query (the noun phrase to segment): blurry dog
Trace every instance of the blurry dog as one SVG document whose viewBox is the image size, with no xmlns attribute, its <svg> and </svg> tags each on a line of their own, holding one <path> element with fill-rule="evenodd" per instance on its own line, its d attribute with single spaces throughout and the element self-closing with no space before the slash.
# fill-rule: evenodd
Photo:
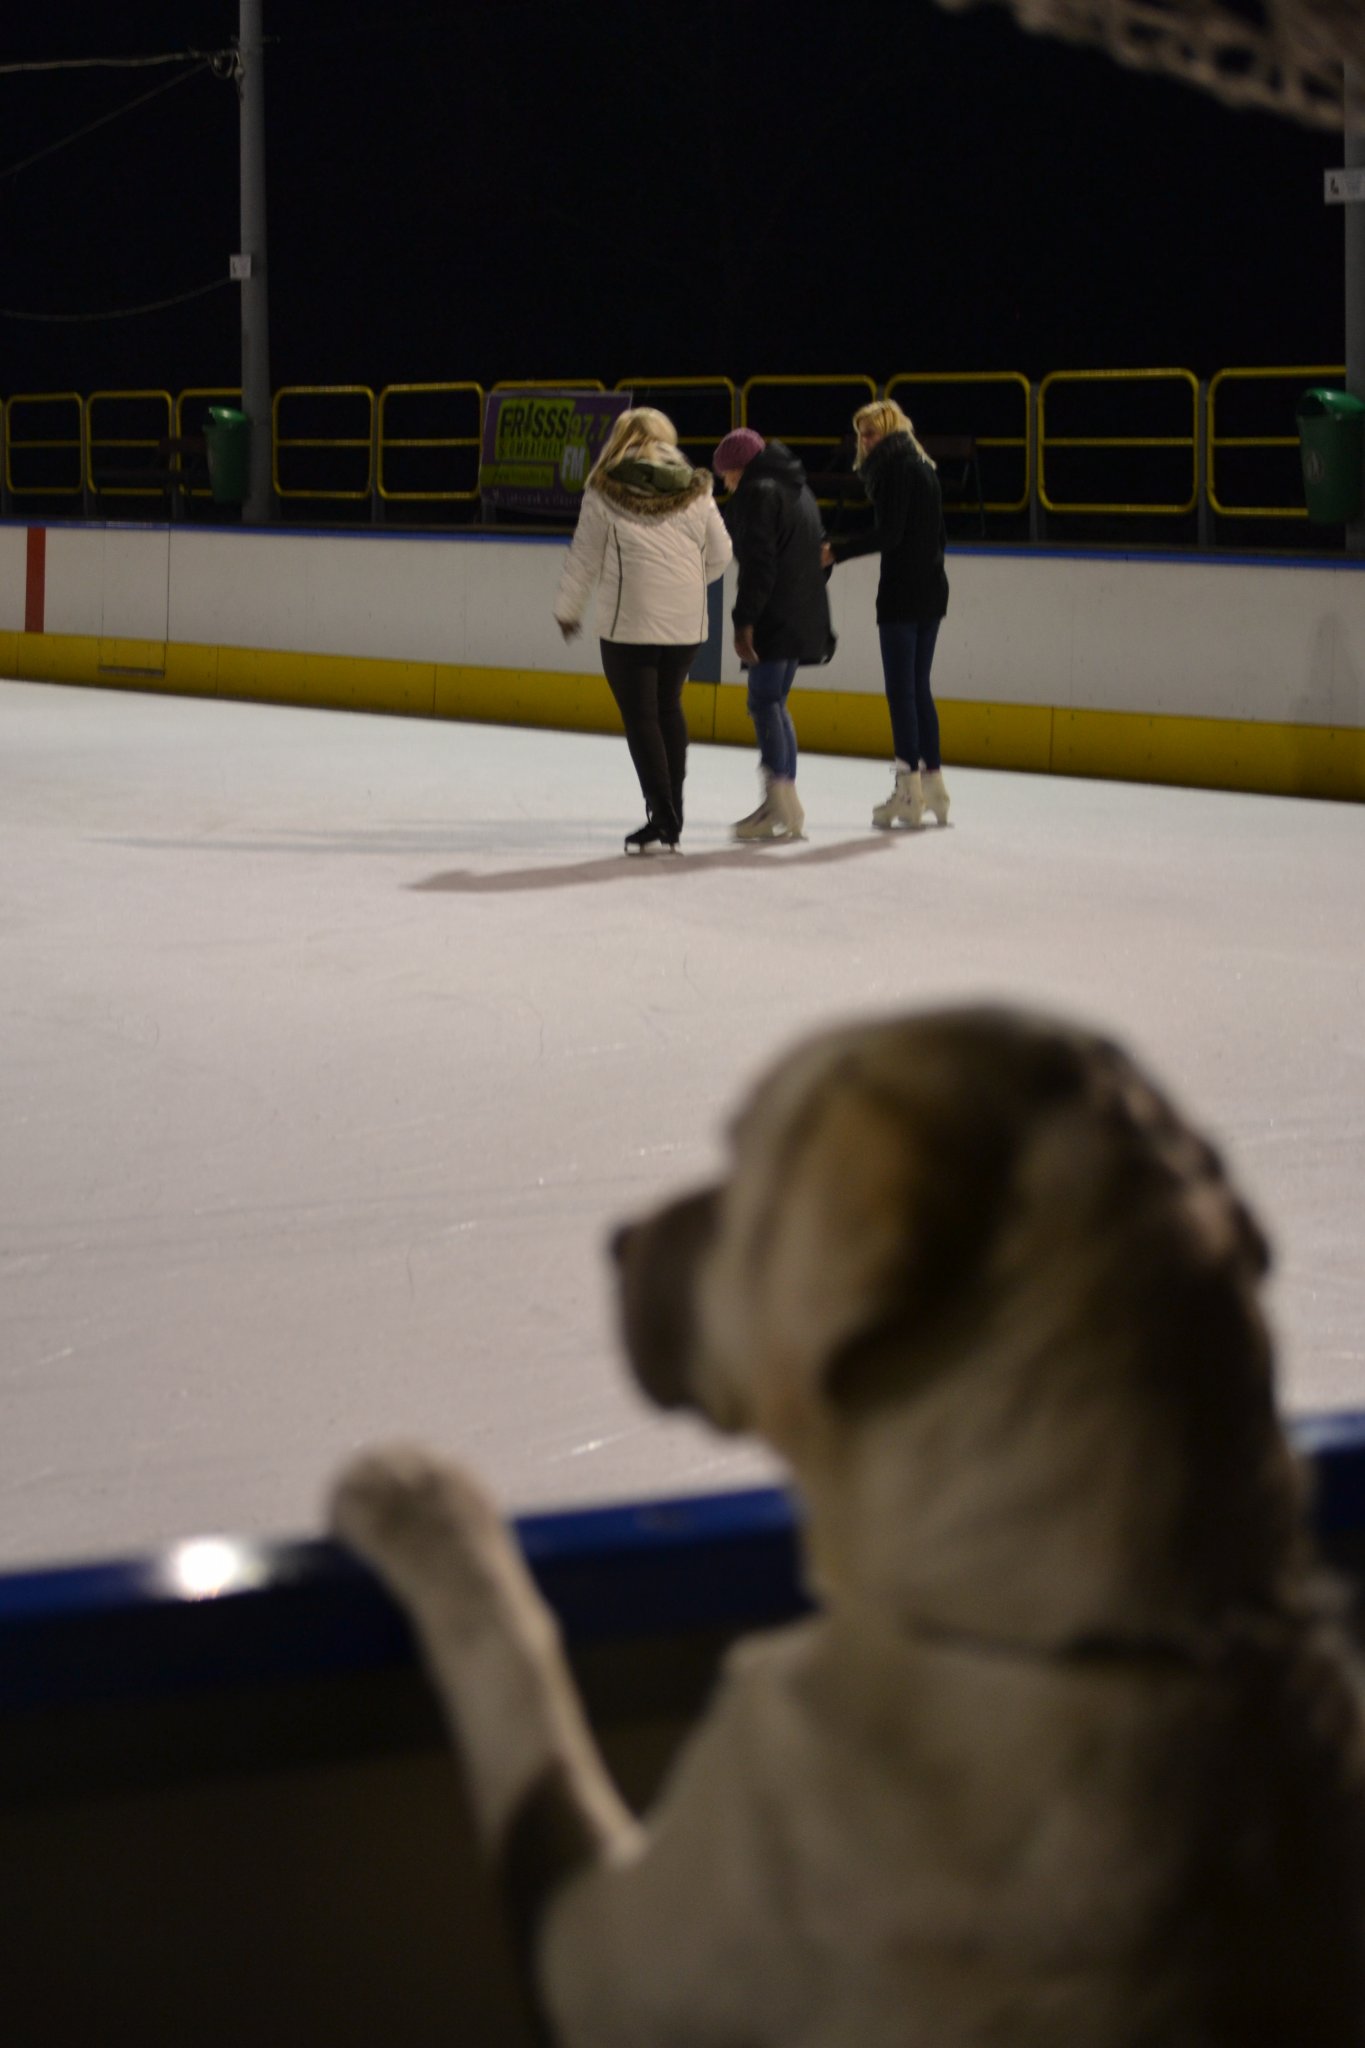
<svg viewBox="0 0 1365 2048">
<path fill-rule="evenodd" d="M 735 1122 L 729 1175 L 617 1236 L 625 1346 L 648 1393 L 776 1446 L 800 1485 L 817 1618 L 738 1647 L 717 1697 L 644 1826 L 624 1811 L 596 1755 L 547 1614 L 496 1511 L 473 1480 L 414 1451 L 374 1455 L 342 1478 L 333 1521 L 409 1607 L 466 1758 L 483 1840 L 534 1905 L 537 1989 L 558 2039 L 587 2048 L 716 2043 L 817 2048 L 1358 2048 L 1365 2040 L 1365 1777 L 1359 1697 L 1306 1534 L 1299 1471 L 1276 1416 L 1270 1346 L 1257 1297 L 1265 1246 L 1213 1153 L 1119 1049 L 1084 1032 L 1004 1011 L 964 1009 L 821 1035 L 780 1062 Z"/>
</svg>

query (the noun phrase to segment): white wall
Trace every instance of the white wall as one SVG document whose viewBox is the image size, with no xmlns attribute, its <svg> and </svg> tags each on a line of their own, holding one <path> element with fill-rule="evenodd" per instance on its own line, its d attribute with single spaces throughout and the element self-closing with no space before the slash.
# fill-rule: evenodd
<svg viewBox="0 0 1365 2048">
<path fill-rule="evenodd" d="M 943 699 L 1360 728 L 1365 725 L 1365 571 L 1350 565 L 1071 555 L 1039 550 L 954 550 L 950 554 L 951 605 L 935 668 L 935 689 Z M 566 542 L 474 536 L 395 536 L 73 524 L 47 532 L 45 630 L 52 633 L 574 673 L 596 666 L 592 635 L 565 646 L 550 615 Z M 841 566 L 830 583 L 840 652 L 818 681 L 831 691 L 881 692 L 874 612 L 876 558 Z M 24 627 L 25 528 L 0 526 L 0 631 Z M 721 680 L 740 681 L 727 632 Z M 726 611 L 733 600 L 733 568 L 727 576 Z"/>
</svg>

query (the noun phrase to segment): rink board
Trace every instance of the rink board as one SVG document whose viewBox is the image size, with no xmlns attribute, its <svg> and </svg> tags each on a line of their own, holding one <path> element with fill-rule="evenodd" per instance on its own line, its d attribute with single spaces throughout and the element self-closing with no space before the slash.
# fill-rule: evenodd
<svg viewBox="0 0 1365 2048">
<path fill-rule="evenodd" d="M 494 1895 L 476 1857 L 461 1785 L 403 1621 L 372 1580 L 331 1544 L 241 1547 L 238 1589 L 196 1599 L 176 1590 L 184 1556 L 0 1578 L 0 1922 L 5 1938 L 5 2039 L 14 2048 L 58 2041 L 158 2038 L 228 2048 L 250 2040 L 323 2048 L 530 2043 Z M 632 1803 L 647 1801 L 708 1694 L 727 1645 L 738 1635 L 802 1613 L 793 1509 L 784 1493 L 765 1491 L 529 1518 L 516 1526 L 534 1573 L 557 1614 L 607 1760 Z M 1295 1425 L 1316 1472 L 1317 1526 L 1330 1561 L 1358 1586 L 1365 1564 L 1365 1415 L 1337 1415 Z"/>
<path fill-rule="evenodd" d="M 36 527 L 0 524 L 0 674 L 29 679 L 589 731 L 617 730 L 615 707 L 595 662 L 595 622 L 566 646 L 551 617 L 567 542 L 562 537 L 349 533 L 75 523 Z M 1365 565 L 1352 561 L 977 546 L 950 549 L 951 605 L 934 666 L 947 760 L 964 765 L 1352 799 L 1365 798 Z M 882 758 L 891 751 L 875 622 L 876 558 L 843 564 L 830 585 L 839 649 L 829 666 L 801 671 L 792 704 L 803 747 Z M 744 685 L 727 626 L 736 588 L 733 565 L 717 591 L 686 703 L 693 738 L 752 746 Z"/>
</svg>

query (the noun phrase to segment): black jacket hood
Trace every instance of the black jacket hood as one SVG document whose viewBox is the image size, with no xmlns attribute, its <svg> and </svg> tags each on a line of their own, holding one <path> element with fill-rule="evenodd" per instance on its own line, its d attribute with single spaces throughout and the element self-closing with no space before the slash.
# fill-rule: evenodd
<svg viewBox="0 0 1365 2048">
<path fill-rule="evenodd" d="M 749 482 L 766 479 L 776 482 L 795 495 L 799 493 L 806 481 L 806 474 L 802 463 L 784 443 L 774 439 L 745 466 L 738 489 L 742 491 Z"/>
</svg>

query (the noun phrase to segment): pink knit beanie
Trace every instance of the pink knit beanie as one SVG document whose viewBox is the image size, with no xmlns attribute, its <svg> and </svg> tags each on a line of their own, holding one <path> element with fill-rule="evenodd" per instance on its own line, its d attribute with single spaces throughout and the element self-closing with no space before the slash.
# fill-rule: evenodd
<svg viewBox="0 0 1365 2048">
<path fill-rule="evenodd" d="M 732 431 L 721 440 L 714 452 L 712 467 L 717 473 L 744 469 L 766 446 L 765 439 L 752 428 L 742 427 Z"/>
</svg>

